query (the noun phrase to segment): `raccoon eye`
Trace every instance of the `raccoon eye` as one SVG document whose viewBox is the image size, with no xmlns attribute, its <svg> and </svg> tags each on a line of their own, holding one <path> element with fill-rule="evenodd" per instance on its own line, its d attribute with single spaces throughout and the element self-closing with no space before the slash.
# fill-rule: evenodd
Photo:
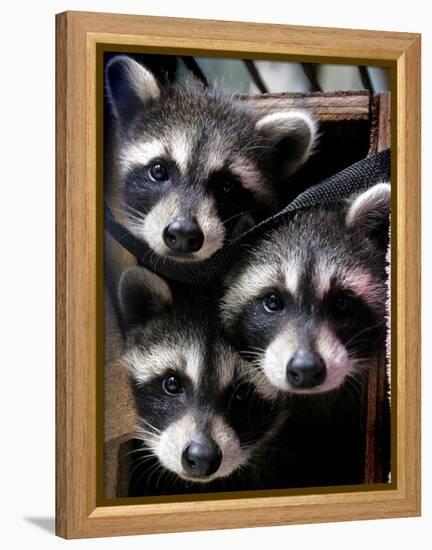
<svg viewBox="0 0 432 550">
<path fill-rule="evenodd" d="M 237 182 L 231 179 L 225 179 L 221 184 L 221 191 L 225 194 L 229 194 L 233 193 L 238 190 L 238 186 Z"/>
<path fill-rule="evenodd" d="M 233 398 L 237 401 L 241 402 L 245 400 L 247 393 L 247 387 L 244 385 L 236 388 L 233 394 Z"/>
<path fill-rule="evenodd" d="M 263 307 L 267 312 L 272 313 L 283 310 L 284 306 L 283 300 L 279 294 L 273 292 L 265 296 L 263 300 Z"/>
<path fill-rule="evenodd" d="M 179 378 L 173 375 L 170 375 L 165 378 L 162 383 L 162 386 L 165 392 L 169 395 L 175 395 L 181 392 L 182 388 L 182 386 L 181 382 Z"/>
<path fill-rule="evenodd" d="M 150 179 L 155 182 L 162 182 L 166 181 L 170 178 L 169 177 L 167 169 L 162 163 L 158 162 L 153 164 L 149 167 L 148 172 Z"/>
<path fill-rule="evenodd" d="M 341 313 L 347 313 L 353 308 L 354 304 L 354 297 L 344 294 L 346 295 L 342 294 L 338 296 L 337 296 L 334 301 L 333 306 L 336 312 Z"/>
</svg>

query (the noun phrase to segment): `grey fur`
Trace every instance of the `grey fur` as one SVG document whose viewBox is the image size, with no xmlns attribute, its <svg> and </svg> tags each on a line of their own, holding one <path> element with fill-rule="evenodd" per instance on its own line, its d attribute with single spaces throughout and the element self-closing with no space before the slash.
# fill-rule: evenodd
<svg viewBox="0 0 432 550">
<path fill-rule="evenodd" d="M 340 387 L 349 376 L 357 376 L 363 366 L 373 362 L 374 354 L 384 343 L 386 300 L 386 279 L 385 262 L 390 206 L 390 184 L 378 184 L 367 191 L 353 197 L 344 203 L 298 211 L 286 217 L 285 223 L 268 234 L 236 264 L 226 278 L 226 291 L 221 304 L 222 320 L 236 347 L 253 362 L 270 394 L 280 390 L 291 392 L 318 393 Z M 327 379 L 318 386 L 304 390 L 295 389 L 287 380 L 286 368 L 294 351 L 304 347 L 327 355 Z M 262 299 L 272 291 L 281 295 L 284 302 L 283 310 L 271 313 L 265 311 Z M 351 310 L 344 316 L 338 309 L 340 296 L 344 298 L 348 292 Z M 352 346 L 360 337 L 359 330 L 368 335 L 370 342 Z M 349 334 L 351 324 L 353 335 Z"/>
<path fill-rule="evenodd" d="M 129 373 L 137 410 L 144 447 L 158 460 L 161 467 L 182 479 L 205 484 L 237 475 L 240 470 L 254 468 L 267 443 L 275 437 L 285 416 L 285 409 L 277 398 L 271 400 L 261 394 L 253 373 L 224 337 L 215 322 L 215 302 L 206 294 L 202 295 L 196 288 L 172 285 L 170 291 L 166 282 L 143 268 L 135 267 L 127 270 L 122 276 L 119 290 L 122 315 L 125 322 L 126 347 L 123 362 Z M 190 440 L 203 434 L 209 434 L 221 449 L 222 461 L 217 471 L 206 477 L 192 480 L 182 467 L 182 452 Z M 163 389 L 164 379 L 173 375 L 182 381 L 184 391 L 182 395 L 167 396 Z M 248 388 L 243 401 L 237 402 L 235 396 L 240 388 Z"/>
<path fill-rule="evenodd" d="M 159 255 L 171 257 L 176 260 L 193 261 L 206 259 L 219 249 L 238 232 L 238 225 L 244 226 L 244 217 L 256 221 L 277 210 L 280 185 L 285 185 L 285 179 L 306 161 L 311 152 L 316 139 L 316 123 L 309 113 L 292 111 L 260 116 L 242 102 L 216 92 L 204 90 L 198 85 L 191 88 L 159 84 L 147 69 L 126 56 L 116 56 L 106 66 L 106 82 L 108 94 L 116 120 L 116 136 L 112 161 L 116 165 L 109 173 L 119 169 L 114 194 L 115 208 L 123 214 L 123 221 L 134 235 L 143 240 Z M 204 233 L 204 244 L 199 251 L 182 255 L 172 252 L 162 241 L 164 226 L 175 218 L 195 218 Z M 149 184 L 147 169 L 154 161 L 162 161 L 168 169 L 170 179 L 162 185 Z M 226 195 L 221 191 L 227 179 L 235 183 L 235 191 Z"/>
</svg>

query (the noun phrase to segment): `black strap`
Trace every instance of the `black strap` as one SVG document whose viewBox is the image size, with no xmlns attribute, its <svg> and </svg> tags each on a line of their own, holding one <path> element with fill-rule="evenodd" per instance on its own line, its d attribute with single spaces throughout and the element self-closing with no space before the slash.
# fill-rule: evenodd
<svg viewBox="0 0 432 550">
<path fill-rule="evenodd" d="M 104 209 L 104 227 L 112 237 L 138 260 L 143 257 L 148 249 L 147 245 L 133 235 L 126 227 L 116 220 L 109 206 L 105 204 Z"/>
<path fill-rule="evenodd" d="M 210 286 L 216 286 L 220 278 L 238 256 L 241 248 L 249 245 L 264 232 L 276 226 L 283 221 L 285 217 L 294 211 L 303 208 L 332 203 L 350 196 L 379 182 L 390 181 L 391 173 L 391 157 L 390 148 L 361 160 L 318 184 L 308 188 L 282 210 L 273 216 L 261 222 L 206 260 L 198 262 L 180 263 L 173 260 L 158 257 L 145 242 L 139 240 L 115 219 L 109 207 L 105 205 L 105 229 L 124 247 L 137 259 L 138 263 L 166 278 L 186 283 Z"/>
</svg>

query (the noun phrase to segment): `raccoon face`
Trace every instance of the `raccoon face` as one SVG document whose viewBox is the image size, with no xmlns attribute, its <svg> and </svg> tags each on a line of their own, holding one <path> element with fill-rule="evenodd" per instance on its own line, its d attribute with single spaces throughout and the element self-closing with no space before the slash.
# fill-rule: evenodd
<svg viewBox="0 0 432 550">
<path fill-rule="evenodd" d="M 282 420 L 282 413 L 276 401 L 264 398 L 256 387 L 248 364 L 220 337 L 213 321 L 201 310 L 185 312 L 184 304 L 178 307 L 178 300 L 173 298 L 170 288 L 162 279 L 141 268 L 131 268 L 123 274 L 120 284 L 120 297 L 121 309 L 128 327 L 124 362 L 129 371 L 140 424 L 137 431 L 146 450 L 156 457 L 163 468 L 185 480 L 202 483 L 228 477 L 255 460 L 263 444 L 273 436 Z"/>
<path fill-rule="evenodd" d="M 296 393 L 323 393 L 341 386 L 348 377 L 356 376 L 362 366 L 366 366 L 384 341 L 386 292 L 385 256 L 387 247 L 390 204 L 390 184 L 379 184 L 350 200 L 347 206 L 312 209 L 298 212 L 286 221 L 286 225 L 274 231 L 262 241 L 243 267 L 229 277 L 228 288 L 222 302 L 222 318 L 226 327 L 244 356 L 255 364 L 260 375 L 266 380 L 269 393 L 279 390 Z"/>
<path fill-rule="evenodd" d="M 123 196 L 124 223 L 135 236 L 145 241 L 156 254 L 180 261 L 200 261 L 208 258 L 257 220 L 277 208 L 277 189 L 281 182 L 308 159 L 316 138 L 315 122 L 307 112 L 281 112 L 259 117 L 240 102 L 199 88 L 191 89 L 169 86 L 160 87 L 151 73 L 139 64 L 126 56 L 117 56 L 108 63 L 106 70 L 107 90 L 118 125 L 118 158 L 121 168 Z"/>
</svg>

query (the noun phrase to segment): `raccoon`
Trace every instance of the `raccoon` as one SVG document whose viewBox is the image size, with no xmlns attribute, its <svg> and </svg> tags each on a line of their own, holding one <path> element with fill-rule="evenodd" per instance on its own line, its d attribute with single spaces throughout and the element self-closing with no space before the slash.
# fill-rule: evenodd
<svg viewBox="0 0 432 550">
<path fill-rule="evenodd" d="M 386 330 L 386 251 L 388 243 L 390 202 L 390 183 L 379 183 L 341 203 L 301 210 L 286 219 L 283 226 L 274 229 L 261 240 L 253 251 L 234 268 L 227 278 L 227 289 L 221 303 L 221 313 L 224 326 L 232 337 L 237 349 L 256 366 L 264 390 L 271 394 L 276 391 L 307 394 L 326 392 L 340 388 L 349 378 L 357 378 L 384 345 Z"/>
<path fill-rule="evenodd" d="M 286 414 L 282 401 L 262 396 L 256 388 L 248 366 L 225 340 L 216 324 L 214 312 L 216 305 L 207 293 L 201 295 L 196 287 L 189 289 L 183 285 L 169 284 L 145 268 L 131 267 L 122 274 L 119 287 L 120 303 L 126 340 L 123 361 L 129 372 L 139 423 L 137 430 L 140 456 L 145 458 L 140 473 L 143 482 L 130 488 L 130 496 L 158 494 L 248 489 L 260 487 L 271 474 L 271 467 L 264 467 L 262 457 L 269 444 L 276 436 Z"/>
<path fill-rule="evenodd" d="M 216 92 L 207 91 L 198 85 L 188 89 L 168 84 L 161 86 L 150 72 L 140 64 L 127 56 L 119 55 L 108 61 L 105 74 L 108 99 L 116 122 L 115 143 L 109 151 L 107 180 L 111 199 L 122 221 L 133 235 L 146 243 L 156 255 L 179 261 L 201 261 L 207 259 L 250 225 L 278 208 L 278 189 L 285 179 L 297 170 L 310 156 L 316 139 L 316 122 L 308 112 L 296 111 L 258 115 L 240 101 Z"/>
</svg>

